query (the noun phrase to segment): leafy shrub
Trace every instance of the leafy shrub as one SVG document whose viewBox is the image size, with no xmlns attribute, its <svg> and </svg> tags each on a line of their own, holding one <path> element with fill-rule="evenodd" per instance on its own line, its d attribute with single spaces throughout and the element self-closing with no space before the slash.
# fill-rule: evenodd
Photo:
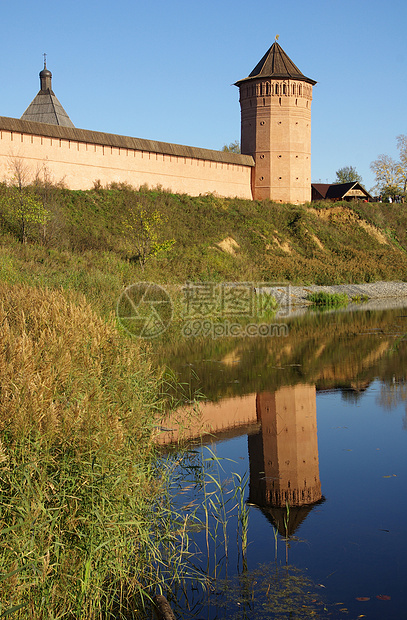
<svg viewBox="0 0 407 620">
<path fill-rule="evenodd" d="M 316 306 L 320 306 L 332 308 L 341 307 L 348 305 L 349 301 L 348 295 L 344 293 L 329 293 L 322 291 L 318 292 L 311 293 L 307 296 L 307 300 L 312 302 L 312 304 Z"/>
</svg>

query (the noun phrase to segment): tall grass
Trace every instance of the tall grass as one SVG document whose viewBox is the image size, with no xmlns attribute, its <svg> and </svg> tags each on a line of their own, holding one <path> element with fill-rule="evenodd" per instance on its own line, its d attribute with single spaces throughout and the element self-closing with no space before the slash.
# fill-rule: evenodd
<svg viewBox="0 0 407 620">
<path fill-rule="evenodd" d="M 192 560 L 198 571 L 204 571 L 209 581 L 214 581 L 228 573 L 229 555 L 236 555 L 238 563 L 238 570 L 245 570 L 247 566 L 248 526 L 250 509 L 246 502 L 248 479 L 248 475 L 230 471 L 229 468 L 236 463 L 230 459 L 219 458 L 209 445 L 201 445 L 194 450 L 182 441 L 178 446 L 170 491 L 176 506 L 178 505 L 184 514 L 188 514 L 189 526 L 198 548 L 198 552 Z M 232 554 L 229 542 L 230 538 L 236 536 L 236 546 Z M 168 462 L 174 457 L 169 453 Z"/>
<path fill-rule="evenodd" d="M 0 616 L 14 609 L 14 618 L 29 619 L 136 617 L 147 594 L 165 588 L 169 574 L 175 577 L 169 564 L 182 571 L 183 553 L 178 542 L 183 535 L 174 525 L 174 517 L 162 501 L 163 473 L 156 468 L 152 439 L 154 425 L 162 418 L 163 404 L 160 382 L 137 344 L 121 336 L 114 327 L 99 319 L 84 298 L 50 290 L 0 284 L 0 528 L 2 539 L 0 554 Z"/>
<path fill-rule="evenodd" d="M 239 551 L 241 550 L 242 567 L 243 571 L 247 570 L 247 558 L 248 536 L 249 514 L 249 508 L 246 502 L 246 492 L 249 479 L 248 474 L 241 475 L 236 472 L 233 473 L 233 478 L 235 486 L 233 497 L 236 501 L 237 515 L 237 520 L 238 522 L 236 532 Z"/>
</svg>

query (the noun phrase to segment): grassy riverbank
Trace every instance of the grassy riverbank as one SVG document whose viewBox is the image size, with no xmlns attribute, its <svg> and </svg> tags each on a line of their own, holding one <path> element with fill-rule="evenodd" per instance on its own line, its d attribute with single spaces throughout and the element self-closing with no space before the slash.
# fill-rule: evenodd
<svg viewBox="0 0 407 620">
<path fill-rule="evenodd" d="M 114 326 L 99 318 L 82 296 L 20 285 L 12 286 L 2 283 L 0 287 L 0 431 L 0 527 L 2 538 L 0 557 L 0 617 L 6 617 L 13 610 L 13 618 L 26 619 L 91 618 L 137 618 L 143 598 L 161 588 L 165 589 L 176 576 L 184 559 L 176 532 L 176 516 L 161 500 L 166 485 L 165 470 L 157 470 L 152 438 L 163 413 L 164 397 L 160 379 L 137 342 L 120 335 Z"/>
<path fill-rule="evenodd" d="M 292 283 L 327 284 L 370 282 L 378 280 L 404 280 L 407 273 L 407 212 L 403 204 L 359 203 L 333 203 L 303 206 L 217 198 L 211 195 L 193 198 L 159 191 L 134 191 L 128 188 L 73 191 L 48 186 L 37 188 L 38 196 L 50 214 L 45 226 L 31 224 L 28 230 L 28 239 L 34 243 L 22 245 L 18 241 L 18 223 L 12 221 L 3 213 L 0 219 L 0 280 L 10 282 L 22 282 L 74 290 L 84 293 L 93 306 L 103 313 L 111 311 L 122 287 L 141 279 L 160 283 L 182 283 L 188 281 L 288 281 Z M 172 247 L 147 261 L 143 271 L 135 257 L 135 239 L 126 224 L 131 213 L 140 209 L 149 218 L 159 217 L 161 223 L 157 231 L 161 241 L 174 240 Z M 0 206 L 4 188 L 0 184 Z"/>
<path fill-rule="evenodd" d="M 14 618 L 74 618 L 125 617 L 140 604 L 140 595 L 177 579 L 182 572 L 183 552 L 178 536 L 183 534 L 182 521 L 159 500 L 167 484 L 164 473 L 157 470 L 152 438 L 164 412 L 165 391 L 158 370 L 150 366 L 150 347 L 118 331 L 114 316 L 117 300 L 124 286 L 139 281 L 151 281 L 168 285 L 194 281 L 285 281 L 324 284 L 404 279 L 407 272 L 407 217 L 400 205 L 341 205 L 297 206 L 224 199 L 208 196 L 193 198 L 164 192 L 113 188 L 78 192 L 46 185 L 37 186 L 32 193 L 48 211 L 49 219 L 30 223 L 26 228 L 27 243 L 19 243 L 19 221 L 7 211 L 5 186 L 0 185 L 0 421 L 1 425 L 0 462 L 2 551 L 0 555 L 0 616 L 14 607 Z M 124 224 L 134 209 L 142 209 L 150 220 L 160 223 L 160 242 L 173 239 L 174 243 L 149 260 L 143 269 L 135 258 L 134 238 Z"/>
</svg>

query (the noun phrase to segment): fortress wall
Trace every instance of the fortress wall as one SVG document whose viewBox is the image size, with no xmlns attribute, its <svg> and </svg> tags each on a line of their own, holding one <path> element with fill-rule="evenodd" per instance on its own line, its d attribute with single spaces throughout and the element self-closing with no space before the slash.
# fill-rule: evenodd
<svg viewBox="0 0 407 620">
<path fill-rule="evenodd" d="M 168 417 L 164 422 L 165 426 L 173 430 L 160 432 L 157 436 L 156 443 L 163 445 L 177 442 L 181 439 L 185 440 L 196 438 L 208 434 L 216 435 L 218 433 L 228 431 L 249 425 L 255 425 L 257 421 L 256 404 L 256 394 L 250 394 L 245 396 L 223 399 L 215 403 L 208 401 L 199 403 L 199 412 L 187 414 L 185 408 Z M 183 424 L 178 423 L 181 417 Z"/>
<path fill-rule="evenodd" d="M 91 189 L 97 179 L 104 185 L 114 182 L 130 184 L 135 187 L 146 185 L 152 188 L 159 185 L 174 192 L 194 195 L 213 193 L 227 197 L 237 197 L 251 199 L 251 173 L 252 165 L 248 157 L 201 149 L 187 147 L 93 132 L 3 118 L 0 122 L 0 182 L 11 177 L 10 162 L 17 158 L 24 161 L 33 175 L 45 165 L 48 173 L 54 182 L 62 181 L 69 189 Z M 34 126 L 35 132 L 29 131 Z"/>
</svg>

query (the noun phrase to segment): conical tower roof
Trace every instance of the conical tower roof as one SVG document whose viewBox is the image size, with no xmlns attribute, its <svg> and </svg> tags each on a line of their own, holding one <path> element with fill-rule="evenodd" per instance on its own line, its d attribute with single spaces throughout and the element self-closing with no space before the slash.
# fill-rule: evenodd
<svg viewBox="0 0 407 620">
<path fill-rule="evenodd" d="M 247 78 L 242 79 L 235 83 L 236 87 L 247 81 L 262 78 L 285 79 L 299 80 L 307 82 L 313 85 L 317 82 L 305 76 L 292 61 L 277 42 L 276 40 Z"/>
<path fill-rule="evenodd" d="M 310 512 L 317 506 L 325 502 L 325 497 L 323 497 L 313 504 L 305 504 L 301 506 L 289 506 L 289 512 L 287 512 L 287 507 L 263 506 L 259 506 L 260 509 L 270 523 L 277 529 L 281 536 L 289 538 L 294 535 L 298 528 L 307 517 Z M 248 501 L 250 504 L 250 496 Z"/>
<path fill-rule="evenodd" d="M 21 117 L 21 120 L 32 121 L 74 128 L 74 125 L 68 115 L 52 90 L 52 73 L 46 68 L 46 61 L 44 61 L 44 69 L 39 73 L 40 81 L 40 90 Z"/>
</svg>

